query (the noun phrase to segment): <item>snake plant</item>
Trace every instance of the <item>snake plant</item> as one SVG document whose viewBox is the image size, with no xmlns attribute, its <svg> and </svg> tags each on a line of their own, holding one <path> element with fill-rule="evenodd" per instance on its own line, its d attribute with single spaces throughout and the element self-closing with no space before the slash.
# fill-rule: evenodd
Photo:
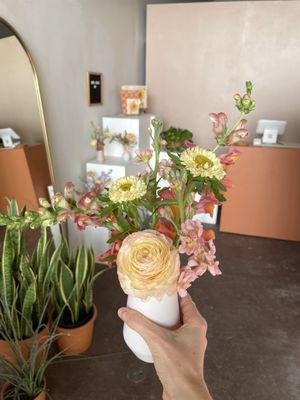
<svg viewBox="0 0 300 400">
<path fill-rule="evenodd" d="M 22 339 L 32 336 L 33 331 L 46 319 L 46 309 L 51 287 L 51 282 L 50 277 L 51 273 L 56 267 L 58 251 L 55 251 L 50 260 L 49 250 L 50 251 L 52 240 L 47 240 L 47 232 L 45 227 L 42 227 L 40 238 L 32 256 L 29 256 L 25 245 L 24 230 L 19 228 L 7 228 L 5 234 L 3 245 L 1 260 L 0 279 L 0 317 L 4 322 L 7 321 L 7 327 L 14 328 L 14 334 L 18 339 Z M 15 199 L 8 202 L 8 214 L 13 217 L 25 213 L 24 209 L 19 213 L 18 207 Z M 9 324 L 11 319 L 14 324 Z"/>
<path fill-rule="evenodd" d="M 53 270 L 52 277 L 53 290 L 52 293 L 52 301 L 55 308 L 55 314 L 60 316 L 60 323 L 73 325 L 78 322 L 83 318 L 87 316 L 91 313 L 93 305 L 93 285 L 98 276 L 107 270 L 102 270 L 95 274 L 95 257 L 92 249 L 85 249 L 82 245 L 77 251 L 74 257 L 64 237 L 58 250 L 59 260 L 57 268 Z"/>
</svg>

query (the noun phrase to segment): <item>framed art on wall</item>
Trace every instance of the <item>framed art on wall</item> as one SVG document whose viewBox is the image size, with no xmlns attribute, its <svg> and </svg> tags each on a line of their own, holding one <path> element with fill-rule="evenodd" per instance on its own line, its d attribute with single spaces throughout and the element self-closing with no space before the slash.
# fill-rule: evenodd
<svg viewBox="0 0 300 400">
<path fill-rule="evenodd" d="M 87 75 L 87 101 L 89 106 L 98 105 L 102 105 L 102 74 L 100 73 L 92 72 L 88 72 Z"/>
</svg>

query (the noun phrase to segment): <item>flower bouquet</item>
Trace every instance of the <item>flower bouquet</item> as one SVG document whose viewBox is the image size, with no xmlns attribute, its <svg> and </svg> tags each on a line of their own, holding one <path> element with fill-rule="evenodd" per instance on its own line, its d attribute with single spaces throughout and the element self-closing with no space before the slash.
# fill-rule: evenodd
<svg viewBox="0 0 300 400">
<path fill-rule="evenodd" d="M 97 151 L 97 160 L 101 163 L 103 163 L 104 159 L 104 136 L 100 128 L 96 126 L 92 121 L 91 123 L 92 133 L 91 138 L 90 145 L 96 149 Z"/>
<path fill-rule="evenodd" d="M 152 145 L 151 150 L 137 154 L 137 161 L 146 163 L 145 171 L 141 174 L 117 179 L 102 193 L 90 192 L 86 193 L 78 200 L 74 198 L 76 191 L 70 183 L 66 188 L 65 195 L 57 194 L 51 205 L 43 203 L 39 213 L 29 213 L 26 222 L 34 226 L 38 224 L 50 224 L 68 217 L 75 219 L 80 215 L 80 229 L 90 225 L 107 227 L 111 232 L 110 249 L 99 257 L 98 261 L 116 265 L 121 287 L 128 296 L 128 306 L 137 309 L 149 318 L 163 326 L 172 327 L 179 323 L 178 295 L 185 296 L 188 289 L 194 281 L 208 271 L 213 275 L 220 275 L 219 263 L 216 259 L 215 236 L 213 230 L 206 230 L 195 216 L 202 213 L 212 213 L 214 205 L 224 203 L 226 191 L 233 185 L 226 178 L 226 169 L 237 160 L 238 151 L 232 147 L 225 153 L 218 155 L 217 150 L 222 146 L 231 146 L 247 135 L 245 115 L 249 114 L 255 107 L 255 102 L 251 99 L 252 87 L 251 82 L 246 82 L 246 94 L 242 96 L 238 94 L 234 96 L 236 106 L 239 111 L 238 120 L 229 126 L 226 114 L 222 113 L 208 115 L 212 122 L 216 145 L 213 150 L 201 148 L 193 144 L 183 151 L 177 154 L 167 151 L 168 158 L 160 161 L 162 122 L 158 120 L 152 120 L 153 129 L 149 129 Z M 152 363 L 152 357 L 148 346 L 140 336 L 125 325 L 124 336 L 126 343 L 139 358 Z M 187 261 L 181 267 L 180 254 L 185 254 Z M 150 165 L 150 157 L 154 157 L 154 167 Z"/>
<path fill-rule="evenodd" d="M 111 133 L 107 128 L 104 132 L 105 137 L 109 139 L 109 143 L 117 142 L 123 146 L 123 152 L 122 156 L 125 162 L 129 161 L 131 158 L 132 150 L 137 144 L 137 140 L 136 135 L 132 133 L 128 133 L 126 130 L 122 133 L 116 133 L 118 134 Z"/>
</svg>

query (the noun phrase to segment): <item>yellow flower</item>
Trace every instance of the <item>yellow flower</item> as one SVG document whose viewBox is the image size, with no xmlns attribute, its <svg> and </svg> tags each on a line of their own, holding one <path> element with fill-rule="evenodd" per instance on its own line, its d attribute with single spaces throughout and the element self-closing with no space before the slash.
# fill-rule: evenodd
<svg viewBox="0 0 300 400">
<path fill-rule="evenodd" d="M 88 172 L 87 170 L 87 175 L 86 173 L 87 177 L 94 177 L 94 172 L 89 170 Z"/>
<path fill-rule="evenodd" d="M 139 108 L 139 103 L 137 102 L 133 102 L 135 101 L 131 102 L 129 106 L 130 110 L 130 111 L 132 114 L 137 112 Z"/>
<path fill-rule="evenodd" d="M 211 178 L 215 177 L 220 180 L 223 179 L 226 173 L 220 159 L 216 156 L 214 152 L 206 150 L 196 146 L 197 147 L 187 149 L 183 151 L 180 157 L 181 162 L 185 165 L 188 171 L 195 177 L 206 177 Z"/>
<path fill-rule="evenodd" d="M 178 250 L 173 247 L 171 240 L 162 234 L 154 230 L 146 230 L 144 231 L 136 232 L 126 237 L 118 253 L 117 260 L 117 270 L 120 283 L 124 292 L 145 300 L 150 296 L 160 299 L 166 294 L 170 295 L 176 292 L 177 288 L 177 281 L 180 270 L 180 260 Z"/>
<path fill-rule="evenodd" d="M 113 182 L 109 190 L 108 195 L 111 201 L 115 203 L 120 203 L 130 201 L 141 198 L 146 194 L 146 185 L 143 180 L 137 177 L 133 176 L 128 177 L 120 178 Z"/>
</svg>

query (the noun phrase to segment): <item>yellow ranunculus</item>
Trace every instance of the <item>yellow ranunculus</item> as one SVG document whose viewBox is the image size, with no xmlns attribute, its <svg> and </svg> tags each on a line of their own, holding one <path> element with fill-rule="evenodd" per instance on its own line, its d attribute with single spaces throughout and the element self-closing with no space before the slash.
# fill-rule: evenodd
<svg viewBox="0 0 300 400">
<path fill-rule="evenodd" d="M 171 294 L 177 291 L 177 281 L 180 270 L 180 260 L 178 250 L 174 248 L 171 240 L 162 234 L 154 230 L 143 230 L 145 231 L 136 232 L 126 237 L 118 253 L 117 260 L 117 270 L 120 283 L 125 293 L 132 295 L 145 300 L 149 297 L 155 297 L 160 300 L 166 294 Z"/>
</svg>

